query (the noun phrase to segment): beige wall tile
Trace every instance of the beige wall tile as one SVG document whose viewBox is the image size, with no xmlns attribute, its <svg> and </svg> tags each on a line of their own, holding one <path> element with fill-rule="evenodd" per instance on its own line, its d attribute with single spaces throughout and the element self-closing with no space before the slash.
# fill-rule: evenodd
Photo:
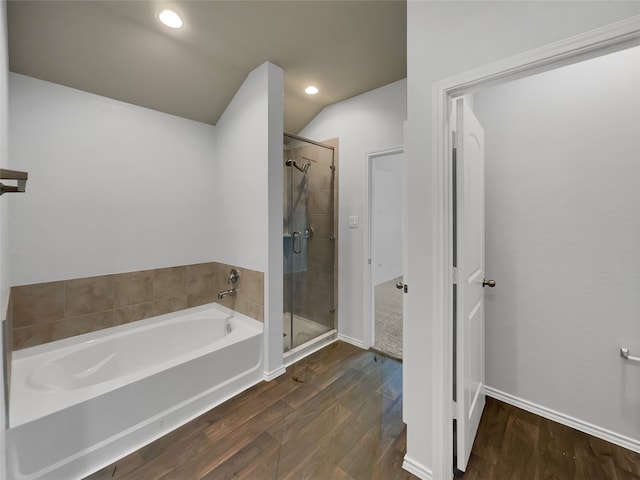
<svg viewBox="0 0 640 480">
<path fill-rule="evenodd" d="M 313 238 L 308 240 L 307 247 L 308 256 L 307 259 L 307 264 L 318 264 L 329 267 L 334 265 L 334 250 L 336 242 L 327 239 Z"/>
<path fill-rule="evenodd" d="M 210 303 L 216 302 L 217 299 L 216 294 L 213 290 L 209 292 L 203 292 L 192 294 L 187 295 L 187 307 L 193 307 Z"/>
<path fill-rule="evenodd" d="M 151 302 L 142 303 L 135 305 L 128 306 L 120 308 L 114 310 L 114 314 L 118 324 L 123 324 L 151 317 L 156 315 L 156 307 L 155 302 L 151 301 Z"/>
<path fill-rule="evenodd" d="M 186 273 L 187 277 L 186 290 L 187 294 L 191 294 L 208 291 L 211 292 L 214 290 L 214 269 L 215 263 L 213 262 L 191 265 L 186 266 Z"/>
<path fill-rule="evenodd" d="M 186 266 L 180 266 L 176 267 L 173 267 L 154 270 L 154 298 L 157 300 L 182 295 L 186 293 Z"/>
<path fill-rule="evenodd" d="M 310 191 L 314 191 L 324 189 L 331 189 L 335 187 L 335 170 L 331 169 L 329 161 L 322 163 L 313 163 L 308 172 L 308 187 Z"/>
<path fill-rule="evenodd" d="M 237 286 L 237 296 L 227 296 L 222 299 L 216 299 L 215 301 L 228 308 L 238 311 L 258 320 L 263 321 L 264 317 L 264 273 L 256 271 L 232 266 L 227 264 L 216 263 L 215 268 L 215 293 L 216 297 L 219 292 L 233 287 L 227 283 L 228 276 L 232 268 L 236 268 L 240 273 L 240 281 Z"/>
<path fill-rule="evenodd" d="M 312 294 L 316 294 L 326 296 L 330 298 L 333 294 L 334 273 L 332 265 L 331 267 L 314 270 L 310 275 L 306 275 L 303 281 L 305 285 L 311 290 Z"/>
<path fill-rule="evenodd" d="M 16 350 L 82 334 L 114 326 L 118 324 L 114 316 L 113 311 L 107 311 L 48 323 L 21 328 L 14 330 L 14 337 L 13 348 Z"/>
<path fill-rule="evenodd" d="M 333 285 L 334 290 L 333 301 L 334 307 L 337 311 L 338 310 L 339 298 L 339 280 L 338 282 L 339 276 L 339 267 L 337 264 L 334 268 L 334 287 Z"/>
<path fill-rule="evenodd" d="M 127 273 L 113 275 L 114 279 L 114 307 L 119 307 L 138 304 L 146 302 L 152 301 L 154 293 L 153 289 L 154 283 L 154 274 L 153 270 L 142 271 Z"/>
<path fill-rule="evenodd" d="M 74 317 L 113 309 L 114 293 L 114 280 L 113 275 L 98 276 L 65 281 L 65 318 Z"/>
<path fill-rule="evenodd" d="M 321 190 L 313 190 L 309 192 L 308 199 L 308 214 L 334 214 L 334 190 L 330 189 L 323 189 Z"/>
<path fill-rule="evenodd" d="M 180 310 L 186 309 L 188 304 L 187 301 L 187 294 L 174 297 L 157 300 L 155 302 L 156 315 L 161 315 L 169 313 Z"/>
<path fill-rule="evenodd" d="M 51 282 L 45 283 L 14 287 L 11 290 L 11 296 L 13 300 L 14 328 L 19 328 L 42 323 L 47 323 L 53 321 L 62 319 L 64 316 L 65 294 L 64 282 Z"/>
<path fill-rule="evenodd" d="M 209 262 L 200 264 L 126 273 L 15 287 L 11 291 L 10 301 L 13 325 L 6 339 L 15 350 L 147 318 L 217 301 L 217 293 L 232 287 L 226 283 L 232 265 Z M 227 297 L 219 303 L 262 321 L 264 316 L 264 276 L 262 272 L 239 268 L 241 279 L 236 297 Z M 22 314 L 22 321 L 18 320 L 18 313 Z M 214 288 L 218 283 L 222 288 Z"/>
<path fill-rule="evenodd" d="M 3 333 L 3 339 L 5 378 L 5 386 L 8 398 L 10 394 L 11 377 L 12 365 L 13 335 L 13 305 L 12 296 L 10 293 L 7 308 L 7 318 L 2 324 L 4 328 Z"/>
<path fill-rule="evenodd" d="M 227 296 L 222 299 L 218 299 L 217 296 L 219 292 L 220 291 L 215 291 L 216 298 L 216 302 L 224 306 L 233 310 L 236 310 L 236 306 L 238 298 L 237 296 Z"/>
<path fill-rule="evenodd" d="M 114 313 L 111 309 L 110 311 L 101 312 L 62 320 L 54 323 L 53 340 L 56 340 L 95 331 L 121 324 L 114 315 Z"/>
<path fill-rule="evenodd" d="M 55 322 L 48 322 L 50 323 L 40 324 L 14 329 L 13 336 L 13 351 L 53 341 Z"/>
<path fill-rule="evenodd" d="M 232 285 L 228 283 L 229 275 L 232 269 L 237 267 L 226 264 L 217 262 L 215 263 L 214 280 L 214 289 L 220 291 L 232 288 Z M 243 275 L 241 273 L 240 283 L 243 279 Z"/>
<path fill-rule="evenodd" d="M 326 214 L 309 214 L 308 219 L 309 224 L 313 229 L 313 239 L 319 239 L 328 238 L 334 236 L 334 215 Z"/>
<path fill-rule="evenodd" d="M 240 301 L 236 303 L 237 312 L 238 311 L 241 313 L 259 321 L 264 322 L 264 309 L 262 305 L 259 305 L 249 301 Z"/>
<path fill-rule="evenodd" d="M 242 277 L 238 287 L 239 296 L 240 294 L 243 299 L 259 305 L 264 305 L 264 277 L 263 273 L 252 270 L 242 269 L 241 272 Z"/>
</svg>

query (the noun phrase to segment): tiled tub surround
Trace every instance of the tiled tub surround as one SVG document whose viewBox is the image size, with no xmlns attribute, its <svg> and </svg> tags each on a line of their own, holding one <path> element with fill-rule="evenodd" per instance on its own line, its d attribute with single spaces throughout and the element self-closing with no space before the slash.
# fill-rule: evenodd
<svg viewBox="0 0 640 480">
<path fill-rule="evenodd" d="M 106 328 L 213 302 L 218 302 L 223 305 L 257 320 L 263 321 L 264 290 L 264 273 L 216 262 L 204 263 L 60 281 L 13 287 L 11 291 L 11 303 L 13 308 L 12 323 L 7 325 L 7 333 L 12 340 L 13 351 Z M 240 271 L 240 281 L 237 287 L 238 294 L 218 301 L 217 294 L 221 291 L 228 289 L 227 279 L 232 267 Z"/>
</svg>

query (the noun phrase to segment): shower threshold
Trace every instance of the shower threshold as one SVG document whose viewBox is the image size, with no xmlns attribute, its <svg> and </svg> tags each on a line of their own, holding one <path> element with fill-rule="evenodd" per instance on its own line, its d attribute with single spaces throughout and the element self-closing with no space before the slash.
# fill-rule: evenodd
<svg viewBox="0 0 640 480">
<path fill-rule="evenodd" d="M 291 313 L 284 313 L 283 338 L 284 364 L 286 366 L 290 365 L 303 358 L 321 349 L 337 340 L 337 331 L 326 326 L 299 316 L 294 314 L 293 319 L 294 340 L 293 342 L 294 348 L 287 350 L 290 344 L 291 334 Z"/>
</svg>

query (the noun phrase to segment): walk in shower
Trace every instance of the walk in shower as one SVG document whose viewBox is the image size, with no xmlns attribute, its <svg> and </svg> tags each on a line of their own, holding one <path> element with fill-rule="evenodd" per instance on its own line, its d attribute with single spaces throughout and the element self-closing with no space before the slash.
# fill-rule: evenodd
<svg viewBox="0 0 640 480">
<path fill-rule="evenodd" d="M 284 183 L 283 247 L 284 261 L 284 305 L 283 346 L 286 357 L 316 343 L 320 344 L 335 337 L 337 301 L 337 162 L 336 149 L 332 142 L 325 144 L 289 134 L 284 134 L 284 150 L 283 161 Z"/>
</svg>

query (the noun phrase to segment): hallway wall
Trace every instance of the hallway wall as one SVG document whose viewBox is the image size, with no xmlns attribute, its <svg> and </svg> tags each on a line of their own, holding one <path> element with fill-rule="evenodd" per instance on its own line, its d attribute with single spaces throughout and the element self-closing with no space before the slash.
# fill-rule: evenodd
<svg viewBox="0 0 640 480">
<path fill-rule="evenodd" d="M 410 286 L 407 302 L 406 339 L 403 364 L 405 377 L 404 419 L 407 424 L 407 452 L 405 460 L 415 472 L 427 478 L 433 474 L 440 478 L 452 467 L 433 460 L 432 453 L 437 439 L 433 435 L 435 422 L 440 422 L 441 418 L 433 418 L 433 397 L 442 393 L 433 387 L 433 360 L 431 346 L 434 340 L 433 321 L 434 264 L 433 229 L 436 208 L 433 195 L 433 106 L 432 89 L 433 83 L 463 72 L 614 22 L 640 14 L 640 5 L 636 2 L 580 1 L 541 2 L 535 1 L 508 2 L 492 1 L 429 1 L 409 0 L 407 4 L 407 57 L 408 79 L 407 87 L 408 117 L 405 145 L 408 195 L 407 216 L 409 224 L 408 243 L 409 265 L 405 280 Z"/>
</svg>

